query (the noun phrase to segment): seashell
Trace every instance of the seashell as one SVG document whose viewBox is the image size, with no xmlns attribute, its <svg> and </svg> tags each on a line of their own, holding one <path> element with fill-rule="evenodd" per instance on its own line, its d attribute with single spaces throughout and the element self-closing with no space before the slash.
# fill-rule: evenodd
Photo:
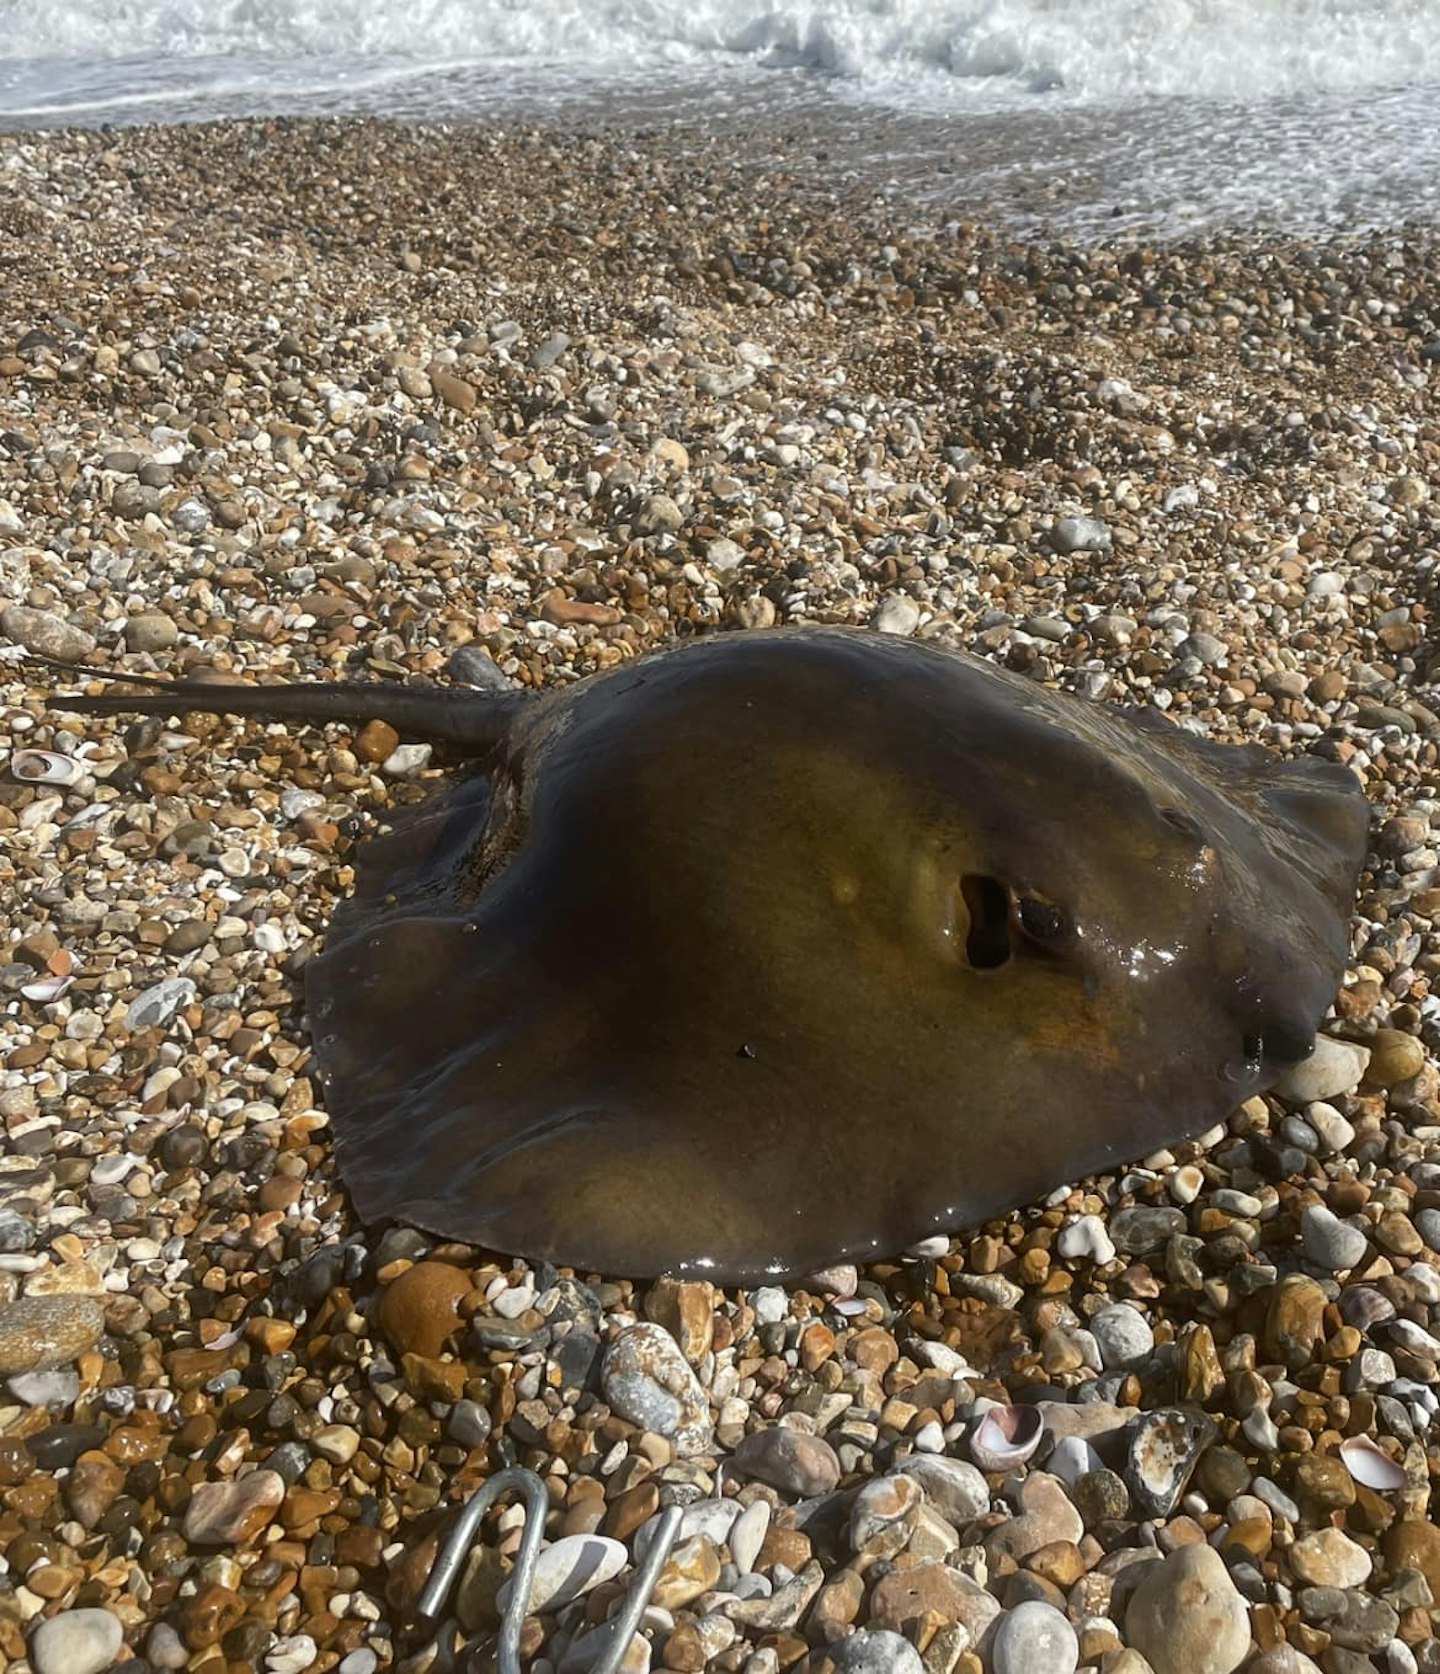
<svg viewBox="0 0 1440 1674">
<path fill-rule="evenodd" d="M 87 772 L 86 764 L 71 757 L 54 752 L 34 749 L 22 749 L 12 753 L 10 764 L 12 776 L 21 782 L 70 786 L 76 784 Z"/>
<path fill-rule="evenodd" d="M 1405 1469 L 1366 1436 L 1354 1436 L 1342 1442 L 1339 1449 L 1340 1456 L 1353 1479 L 1362 1486 L 1381 1492 L 1397 1490 L 1405 1486 L 1407 1479 Z"/>
<path fill-rule="evenodd" d="M 1044 1433 L 1044 1418 L 1038 1407 L 1030 1405 L 994 1406 L 985 1412 L 970 1439 L 971 1458 L 983 1471 L 1004 1472 L 1028 1461 L 1036 1451 Z"/>
<path fill-rule="evenodd" d="M 58 999 L 73 985 L 74 979 L 70 974 L 52 973 L 22 986 L 20 991 L 25 998 L 38 1003 L 47 1003 Z"/>
</svg>

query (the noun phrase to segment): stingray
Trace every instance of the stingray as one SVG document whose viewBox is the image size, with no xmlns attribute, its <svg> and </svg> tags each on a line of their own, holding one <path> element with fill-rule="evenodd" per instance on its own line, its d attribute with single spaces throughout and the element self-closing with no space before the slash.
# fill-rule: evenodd
<svg viewBox="0 0 1440 1674">
<path fill-rule="evenodd" d="M 890 1254 L 926 1237 L 977 1224 L 1054 1189 L 1204 1131 L 1307 1055 L 1345 966 L 1348 912 L 1365 848 L 1368 806 L 1353 774 L 1333 763 L 1212 742 L 1156 714 L 1080 700 L 940 646 L 845 629 L 719 634 L 545 693 L 339 683 L 261 686 L 152 682 L 148 690 L 53 699 L 86 712 L 223 712 L 288 720 L 387 720 L 403 734 L 455 745 L 476 770 L 361 850 L 355 894 L 338 907 L 307 975 L 307 1006 L 341 1174 L 364 1221 L 399 1219 L 448 1237 L 592 1271 L 643 1277 L 666 1271 L 744 1282 Z"/>
</svg>

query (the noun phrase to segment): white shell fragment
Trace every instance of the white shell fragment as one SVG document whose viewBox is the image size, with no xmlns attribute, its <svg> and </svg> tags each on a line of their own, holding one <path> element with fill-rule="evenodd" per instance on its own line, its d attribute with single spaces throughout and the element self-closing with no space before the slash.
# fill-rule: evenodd
<svg viewBox="0 0 1440 1674">
<path fill-rule="evenodd" d="M 1391 1458 L 1367 1436 L 1354 1436 L 1341 1443 L 1339 1450 L 1342 1460 L 1353 1479 L 1362 1486 L 1378 1492 L 1395 1491 L 1405 1486 L 1407 1479 L 1405 1471 L 1401 1465 Z"/>
<path fill-rule="evenodd" d="M 1044 1418 L 1038 1407 L 1027 1405 L 994 1406 L 985 1412 L 970 1439 L 971 1457 L 980 1468 L 988 1472 L 1004 1472 L 1026 1462 L 1036 1453 L 1044 1432 Z"/>
<path fill-rule="evenodd" d="M 23 782 L 70 786 L 76 784 L 87 772 L 86 764 L 72 757 L 49 751 L 34 749 L 16 750 L 12 755 L 10 763 L 12 777 Z"/>
<path fill-rule="evenodd" d="M 48 1003 L 58 999 L 72 986 L 75 978 L 71 975 L 48 974 L 22 986 L 20 992 L 27 999 L 37 1003 Z"/>
</svg>

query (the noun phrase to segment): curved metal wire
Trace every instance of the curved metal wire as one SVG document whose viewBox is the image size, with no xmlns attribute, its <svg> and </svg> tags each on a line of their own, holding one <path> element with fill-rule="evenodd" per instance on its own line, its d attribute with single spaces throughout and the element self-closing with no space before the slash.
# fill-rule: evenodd
<svg viewBox="0 0 1440 1674">
<path fill-rule="evenodd" d="M 529 1606 L 549 1502 L 543 1482 L 534 1471 L 514 1466 L 491 1476 L 468 1501 L 439 1554 L 418 1603 L 418 1618 L 425 1627 L 437 1624 L 462 1563 L 472 1547 L 484 1516 L 500 1498 L 513 1493 L 525 1502 L 525 1520 L 522 1541 L 511 1580 L 510 1599 L 501 1623 L 498 1646 L 499 1674 L 520 1674 L 520 1635 Z M 608 1641 L 588 1674 L 617 1674 L 676 1539 L 684 1512 L 674 1505 L 661 1513 L 644 1560 L 637 1569 L 621 1611 L 589 1637 Z"/>
<path fill-rule="evenodd" d="M 501 1623 L 498 1650 L 499 1674 L 520 1674 L 519 1648 L 521 1631 L 531 1595 L 549 1503 L 542 1479 L 530 1470 L 512 1466 L 488 1478 L 467 1503 L 438 1556 L 418 1605 L 418 1617 L 427 1627 L 437 1622 L 461 1565 L 473 1544 L 483 1517 L 501 1496 L 514 1493 L 525 1502 L 525 1522 L 521 1547 L 512 1576 L 511 1598 Z"/>
</svg>

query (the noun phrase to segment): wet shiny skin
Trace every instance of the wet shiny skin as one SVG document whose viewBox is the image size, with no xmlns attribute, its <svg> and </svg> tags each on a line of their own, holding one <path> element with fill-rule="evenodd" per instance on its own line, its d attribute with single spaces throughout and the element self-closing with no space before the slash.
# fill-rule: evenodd
<svg viewBox="0 0 1440 1674">
<path fill-rule="evenodd" d="M 1347 914 L 1365 844 L 1367 804 L 1344 768 L 1201 741 L 1167 722 L 1059 695 L 956 652 L 867 633 L 814 629 L 718 636 L 519 704 L 503 699 L 483 769 L 362 852 L 356 897 L 339 908 L 308 979 L 311 1018 L 343 1176 L 366 1220 L 393 1217 L 505 1251 L 625 1275 L 687 1270 L 742 1281 L 875 1254 L 1009 1210 L 1054 1186 L 1203 1130 L 1305 1053 L 1344 966 Z M 245 706 L 284 717 L 290 688 L 265 688 Z M 460 708 L 485 696 L 436 692 L 450 737 Z"/>
</svg>

